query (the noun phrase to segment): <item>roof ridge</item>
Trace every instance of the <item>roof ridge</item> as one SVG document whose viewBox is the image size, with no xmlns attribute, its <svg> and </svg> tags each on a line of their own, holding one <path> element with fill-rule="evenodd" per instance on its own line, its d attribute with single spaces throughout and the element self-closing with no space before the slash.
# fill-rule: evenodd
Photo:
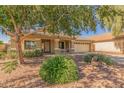
<svg viewBox="0 0 124 93">
<path fill-rule="evenodd" d="M 107 33 L 98 34 L 90 36 L 90 37 L 99 36 L 107 34 L 113 34 L 110 32 L 105 32 Z"/>
</svg>

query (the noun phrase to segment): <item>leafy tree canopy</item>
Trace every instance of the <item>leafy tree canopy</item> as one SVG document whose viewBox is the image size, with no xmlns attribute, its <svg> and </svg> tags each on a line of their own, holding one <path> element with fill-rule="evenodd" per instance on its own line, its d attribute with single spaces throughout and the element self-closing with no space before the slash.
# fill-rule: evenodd
<svg viewBox="0 0 124 93">
<path fill-rule="evenodd" d="M 113 35 L 117 36 L 124 31 L 124 6 L 102 6 L 98 8 L 97 12 L 98 18 L 100 21 L 102 26 L 105 26 L 110 29 L 111 32 L 112 30 Z"/>
<path fill-rule="evenodd" d="M 124 6 L 0 6 L 0 25 L 5 28 L 7 28 L 8 31 L 15 31 L 16 27 L 24 31 L 24 29 L 30 29 L 33 25 L 38 24 L 39 24 L 42 26 L 46 26 L 47 31 L 54 33 L 59 33 L 63 32 L 66 34 L 71 35 L 75 35 L 80 34 L 81 31 L 88 31 L 90 30 L 95 31 L 96 29 L 96 25 L 98 22 L 99 19 L 101 26 L 106 26 L 111 29 L 112 25 L 117 25 L 112 27 L 112 29 L 114 33 L 116 33 L 121 32 L 124 25 L 123 19 L 124 15 L 123 16 L 124 10 Z M 113 23 L 114 21 L 114 24 Z"/>
<path fill-rule="evenodd" d="M 120 23 L 122 24 L 117 24 L 117 26 L 120 27 L 115 30 L 117 31 L 117 29 L 120 30 L 122 29 L 123 25 L 123 24 L 119 21 L 122 21 L 124 9 L 123 6 L 99 6 L 96 8 L 95 8 L 96 6 L 0 6 L 0 24 L 6 28 L 11 31 L 14 31 L 15 28 L 14 25 L 18 27 L 22 30 L 30 28 L 34 25 L 38 23 L 42 24 L 42 26 L 50 26 L 46 28 L 48 31 L 54 33 L 58 33 L 62 32 L 66 33 L 70 35 L 80 34 L 81 31 L 88 31 L 90 30 L 95 31 L 96 29 L 96 25 L 97 23 L 96 18 L 99 19 L 102 24 L 100 25 L 106 25 L 107 27 L 111 27 L 114 20 L 114 23 Z M 116 26 L 114 26 L 113 28 L 114 30 Z M 95 12 L 94 10 L 95 9 Z"/>
</svg>

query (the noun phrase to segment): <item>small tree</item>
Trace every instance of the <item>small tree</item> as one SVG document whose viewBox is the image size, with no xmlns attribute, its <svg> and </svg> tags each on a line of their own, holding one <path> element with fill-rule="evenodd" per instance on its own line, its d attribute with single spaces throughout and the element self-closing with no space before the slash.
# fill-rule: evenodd
<svg viewBox="0 0 124 93">
<path fill-rule="evenodd" d="M 24 34 L 24 30 L 28 29 L 29 28 L 33 25 L 38 22 L 37 20 L 38 18 L 36 14 L 37 14 L 36 7 L 34 6 L 0 6 L 0 27 L 1 27 L 3 32 L 4 32 L 11 37 L 12 40 L 16 42 L 16 47 L 19 57 L 20 63 L 24 63 L 23 55 L 22 53 L 21 42 L 29 33 L 28 34 Z"/>
<path fill-rule="evenodd" d="M 38 24 L 42 27 L 41 30 L 37 30 L 40 31 L 47 31 L 54 34 L 58 34 L 62 32 L 63 33 L 71 36 L 78 35 L 82 32 L 80 31 L 94 31 L 96 30 L 96 26 L 98 22 L 99 21 L 95 20 L 99 18 L 100 22 L 102 23 L 106 22 L 103 19 L 108 17 L 113 18 L 114 14 L 110 14 L 109 12 L 110 12 L 114 13 L 115 11 L 116 10 L 108 6 L 107 5 L 107 9 L 106 6 L 83 6 L 0 6 L 0 25 L 3 31 L 13 39 L 16 43 L 16 48 L 18 52 L 20 63 L 24 63 L 24 62 L 21 45 L 21 41 L 26 37 L 31 34 L 37 32 L 30 32 L 30 28 L 31 29 L 33 25 Z M 25 30 L 28 30 L 28 33 L 25 33 Z M 107 13 L 104 15 L 105 11 Z"/>
</svg>

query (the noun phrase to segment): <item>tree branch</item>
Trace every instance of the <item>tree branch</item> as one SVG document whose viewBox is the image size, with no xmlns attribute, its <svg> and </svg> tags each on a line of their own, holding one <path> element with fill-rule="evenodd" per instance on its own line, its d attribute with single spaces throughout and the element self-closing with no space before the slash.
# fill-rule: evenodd
<svg viewBox="0 0 124 93">
<path fill-rule="evenodd" d="M 9 15 L 11 18 L 15 31 L 18 31 L 17 28 L 17 26 L 13 16 L 11 13 L 11 11 L 9 9 L 11 8 L 7 7 L 8 8 L 7 11 Z M 20 32 L 16 32 L 18 33 Z"/>
<path fill-rule="evenodd" d="M 5 27 L 1 26 L 0 27 L 1 28 L 2 28 L 4 32 L 8 35 L 14 37 L 12 36 L 16 36 L 14 34 L 8 31 Z"/>
</svg>

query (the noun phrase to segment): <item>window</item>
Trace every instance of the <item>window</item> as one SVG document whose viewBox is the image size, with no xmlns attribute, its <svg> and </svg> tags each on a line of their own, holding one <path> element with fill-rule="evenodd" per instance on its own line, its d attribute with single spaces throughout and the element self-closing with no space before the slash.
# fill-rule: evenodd
<svg viewBox="0 0 124 93">
<path fill-rule="evenodd" d="M 34 41 L 25 41 L 25 49 L 32 49 L 36 48 L 36 42 Z"/>
<path fill-rule="evenodd" d="M 60 49 L 64 49 L 64 42 L 59 42 L 59 47 Z"/>
</svg>

